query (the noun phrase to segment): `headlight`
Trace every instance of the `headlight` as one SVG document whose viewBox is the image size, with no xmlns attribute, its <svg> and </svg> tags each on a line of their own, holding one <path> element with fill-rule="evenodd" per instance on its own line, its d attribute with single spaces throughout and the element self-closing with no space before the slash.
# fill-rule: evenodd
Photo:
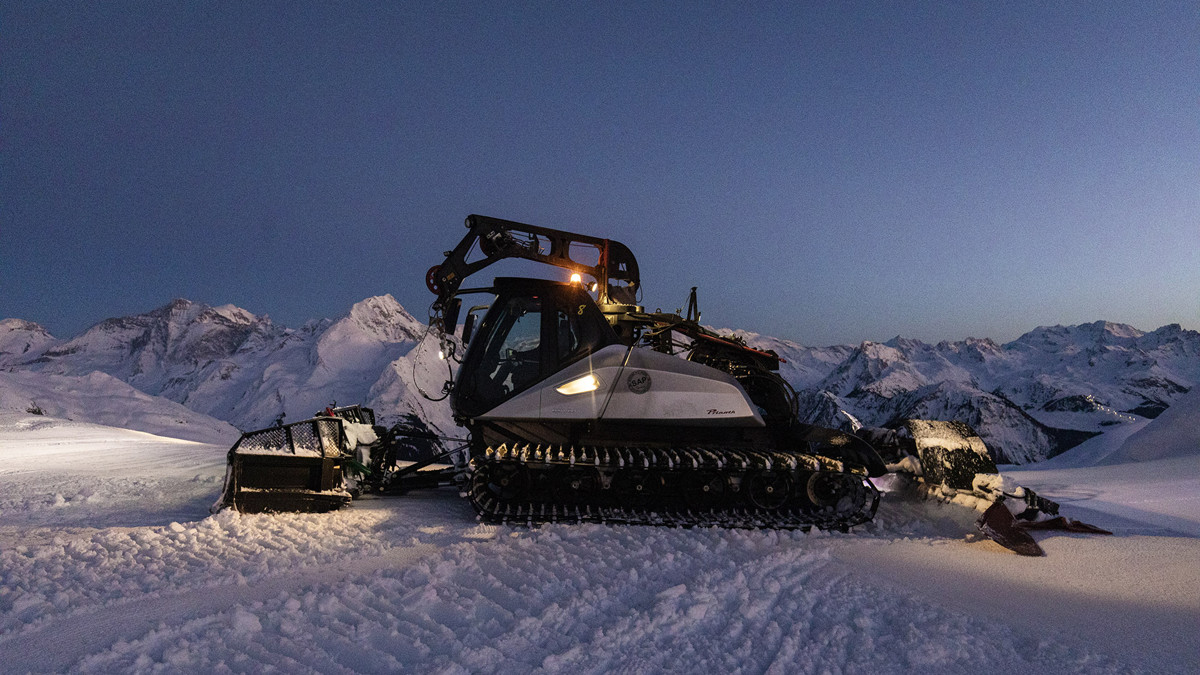
<svg viewBox="0 0 1200 675">
<path fill-rule="evenodd" d="M 599 388 L 599 382 L 593 374 L 589 374 L 568 382 L 560 386 L 556 387 L 556 391 L 564 395 L 572 395 L 594 391 Z"/>
</svg>

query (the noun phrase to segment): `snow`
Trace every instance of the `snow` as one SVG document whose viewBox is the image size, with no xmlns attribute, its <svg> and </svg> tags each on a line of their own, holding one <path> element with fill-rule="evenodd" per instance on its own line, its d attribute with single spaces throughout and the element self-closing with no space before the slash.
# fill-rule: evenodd
<svg viewBox="0 0 1200 675">
<path fill-rule="evenodd" d="M 454 490 L 421 491 L 399 498 L 361 500 L 336 513 L 264 515 L 206 512 L 221 487 L 227 445 L 197 443 L 17 412 L 0 415 L 0 642 L 5 671 L 142 672 L 602 672 L 606 671 L 861 672 L 1189 672 L 1200 660 L 1195 634 L 1200 621 L 1200 509 L 1200 452 L 1099 467 L 1066 456 L 1060 465 L 1006 470 L 1006 476 L 1062 503 L 1065 514 L 1111 530 L 1113 537 L 1037 532 L 1047 558 L 1018 557 L 969 532 L 975 511 L 887 492 L 876 521 L 846 534 L 589 525 L 530 528 L 482 525 Z"/>
<path fill-rule="evenodd" d="M 1124 325 L 1101 321 L 1077 326 L 1040 327 L 1003 346 L 984 338 L 931 345 L 898 336 L 884 344 L 864 342 L 856 347 L 808 348 L 771 337 L 735 330 L 751 347 L 774 350 L 787 361 L 779 371 L 797 390 L 805 422 L 850 429 L 849 417 L 868 427 L 887 426 L 906 418 L 959 420 L 971 424 L 999 459 L 1015 463 L 1039 462 L 1067 448 L 1081 436 L 1054 433 L 1054 429 L 1107 433 L 1119 426 L 1138 422 L 1172 404 L 1200 380 L 1200 334 L 1172 324 L 1149 333 Z"/>
<path fill-rule="evenodd" d="M 211 443 L 232 443 L 240 433 L 230 424 L 196 412 L 165 398 L 148 395 L 107 374 L 97 371 L 82 376 L 0 371 L 0 413 L 24 413 L 31 409 L 39 409 L 46 415 L 142 431 L 159 435 Z"/>
<path fill-rule="evenodd" d="M 1116 452 L 1113 461 L 1127 460 L 1140 461 L 1200 454 L 1200 387 L 1196 387 L 1147 425 L 1129 436 Z"/>
<path fill-rule="evenodd" d="M 431 391 L 440 392 L 446 375 L 446 363 L 437 359 L 436 343 L 431 349 L 421 341 L 428 329 L 389 295 L 360 300 L 340 319 L 308 322 L 300 331 L 274 325 L 266 315 L 259 317 L 231 305 L 213 307 L 180 299 L 147 313 L 106 320 L 69 340 L 56 340 L 34 323 L 13 319 L 0 320 L 0 367 L 20 373 L 84 377 L 101 371 L 151 396 L 175 401 L 197 413 L 225 421 L 245 431 L 271 426 L 282 412 L 292 421 L 306 418 L 334 402 L 366 404 L 377 409 L 380 422 L 388 427 L 407 413 L 415 413 L 436 430 L 453 430 L 448 405 L 431 406 L 412 386 L 414 380 Z"/>
<path fill-rule="evenodd" d="M 439 340 L 389 294 L 361 300 L 340 318 L 310 321 L 296 331 L 231 305 L 213 307 L 180 299 L 143 314 L 107 319 L 71 339 L 57 340 L 37 324 L 17 319 L 0 319 L 0 370 L 86 378 L 102 372 L 146 394 L 176 402 L 195 412 L 248 431 L 271 426 L 285 413 L 289 422 L 304 419 L 334 402 L 371 406 L 383 427 L 417 417 L 437 433 L 454 436 L 454 422 L 443 392 L 454 360 L 439 360 Z M 839 428 L 886 426 L 907 418 L 959 420 L 971 424 L 999 460 L 1022 464 L 1051 457 L 1088 434 L 1057 433 L 1054 429 L 1110 433 L 1159 413 L 1200 382 L 1200 334 L 1173 324 L 1148 333 L 1128 326 L 1101 321 L 1077 326 L 1040 327 L 1005 345 L 977 338 L 931 345 L 900 337 L 881 343 L 812 348 L 770 336 L 733 331 L 753 347 L 776 351 L 784 360 L 778 372 L 797 389 L 802 421 Z M 168 425 L 146 426 L 125 405 L 108 409 L 109 418 L 93 418 L 93 408 L 51 412 L 57 415 L 174 436 Z M 182 438 L 217 442 L 184 432 Z M 14 410 L 30 408 L 25 399 Z"/>
</svg>

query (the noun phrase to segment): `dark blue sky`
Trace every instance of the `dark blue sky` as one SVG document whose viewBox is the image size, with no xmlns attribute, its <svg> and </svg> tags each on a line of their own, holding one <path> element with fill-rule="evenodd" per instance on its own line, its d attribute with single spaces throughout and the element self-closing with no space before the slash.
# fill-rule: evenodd
<svg viewBox="0 0 1200 675">
<path fill-rule="evenodd" d="M 1170 322 L 1200 329 L 1200 4 L 1183 3 L 952 3 L 370 3 L 5 3 L 0 14 L 0 316 L 36 321 L 63 338 L 105 318 L 146 311 L 177 297 L 240 306 L 289 326 L 342 313 L 365 296 L 389 293 L 422 318 L 430 301 L 423 275 L 463 234 L 462 217 L 480 213 L 622 240 L 640 258 L 646 307 L 676 310 L 696 284 L 706 324 L 749 329 L 816 345 L 909 337 L 932 340 L 987 336 L 1006 341 L 1037 325 L 1112 320 L 1149 330 Z"/>
</svg>

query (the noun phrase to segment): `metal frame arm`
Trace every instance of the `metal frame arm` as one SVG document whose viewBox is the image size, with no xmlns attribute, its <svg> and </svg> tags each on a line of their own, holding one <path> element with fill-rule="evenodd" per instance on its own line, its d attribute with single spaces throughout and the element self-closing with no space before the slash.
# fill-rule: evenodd
<svg viewBox="0 0 1200 675">
<path fill-rule="evenodd" d="M 453 250 L 447 252 L 443 262 L 430 268 L 426 278 L 427 286 L 437 297 L 433 305 L 435 313 L 445 310 L 466 278 L 503 259 L 519 258 L 551 265 L 594 278 L 597 282 L 597 301 L 601 304 L 626 304 L 631 302 L 641 282 L 636 259 L 628 247 L 616 241 L 479 215 L 469 215 L 464 222 L 469 231 Z M 571 245 L 577 243 L 595 247 L 599 252 L 598 262 L 593 266 L 570 258 Z M 473 262 L 466 260 L 477 243 L 484 257 Z"/>
</svg>

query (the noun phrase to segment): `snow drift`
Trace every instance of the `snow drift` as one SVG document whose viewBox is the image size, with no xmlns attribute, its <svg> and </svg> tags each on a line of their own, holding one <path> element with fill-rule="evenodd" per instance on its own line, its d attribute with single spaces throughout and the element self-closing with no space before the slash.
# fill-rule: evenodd
<svg viewBox="0 0 1200 675">
<path fill-rule="evenodd" d="M 887 493 L 876 521 L 847 534 L 589 525 L 524 528 L 481 526 L 453 489 L 356 502 L 350 509 L 328 514 L 243 515 L 229 510 L 210 517 L 206 510 L 220 488 L 226 448 L 13 412 L 0 417 L 0 651 L 13 672 L 265 672 L 606 672 L 610 671 L 849 672 L 1031 672 L 1086 673 L 1186 672 L 1200 659 L 1194 635 L 1200 612 L 1195 560 L 1200 553 L 1200 514 L 1193 496 L 1200 481 L 1200 454 L 1107 467 L 1019 472 L 1018 480 L 1062 501 L 1069 512 L 1117 532 L 1112 538 L 1039 533 L 1048 558 L 1016 557 L 984 539 L 964 537 L 976 513 Z"/>
<path fill-rule="evenodd" d="M 1160 416 L 1129 437 L 1109 459 L 1109 463 L 1119 463 L 1125 461 L 1144 461 L 1200 454 L 1200 388 L 1193 390 L 1175 403 Z"/>
<path fill-rule="evenodd" d="M 30 372 L 0 372 L 0 412 L 28 413 L 33 412 L 51 417 L 137 430 L 158 435 L 209 443 L 228 444 L 237 439 L 239 432 L 227 423 L 195 412 L 179 404 L 160 397 L 150 396 L 107 374 L 95 371 L 83 376 L 53 375 Z"/>
</svg>

